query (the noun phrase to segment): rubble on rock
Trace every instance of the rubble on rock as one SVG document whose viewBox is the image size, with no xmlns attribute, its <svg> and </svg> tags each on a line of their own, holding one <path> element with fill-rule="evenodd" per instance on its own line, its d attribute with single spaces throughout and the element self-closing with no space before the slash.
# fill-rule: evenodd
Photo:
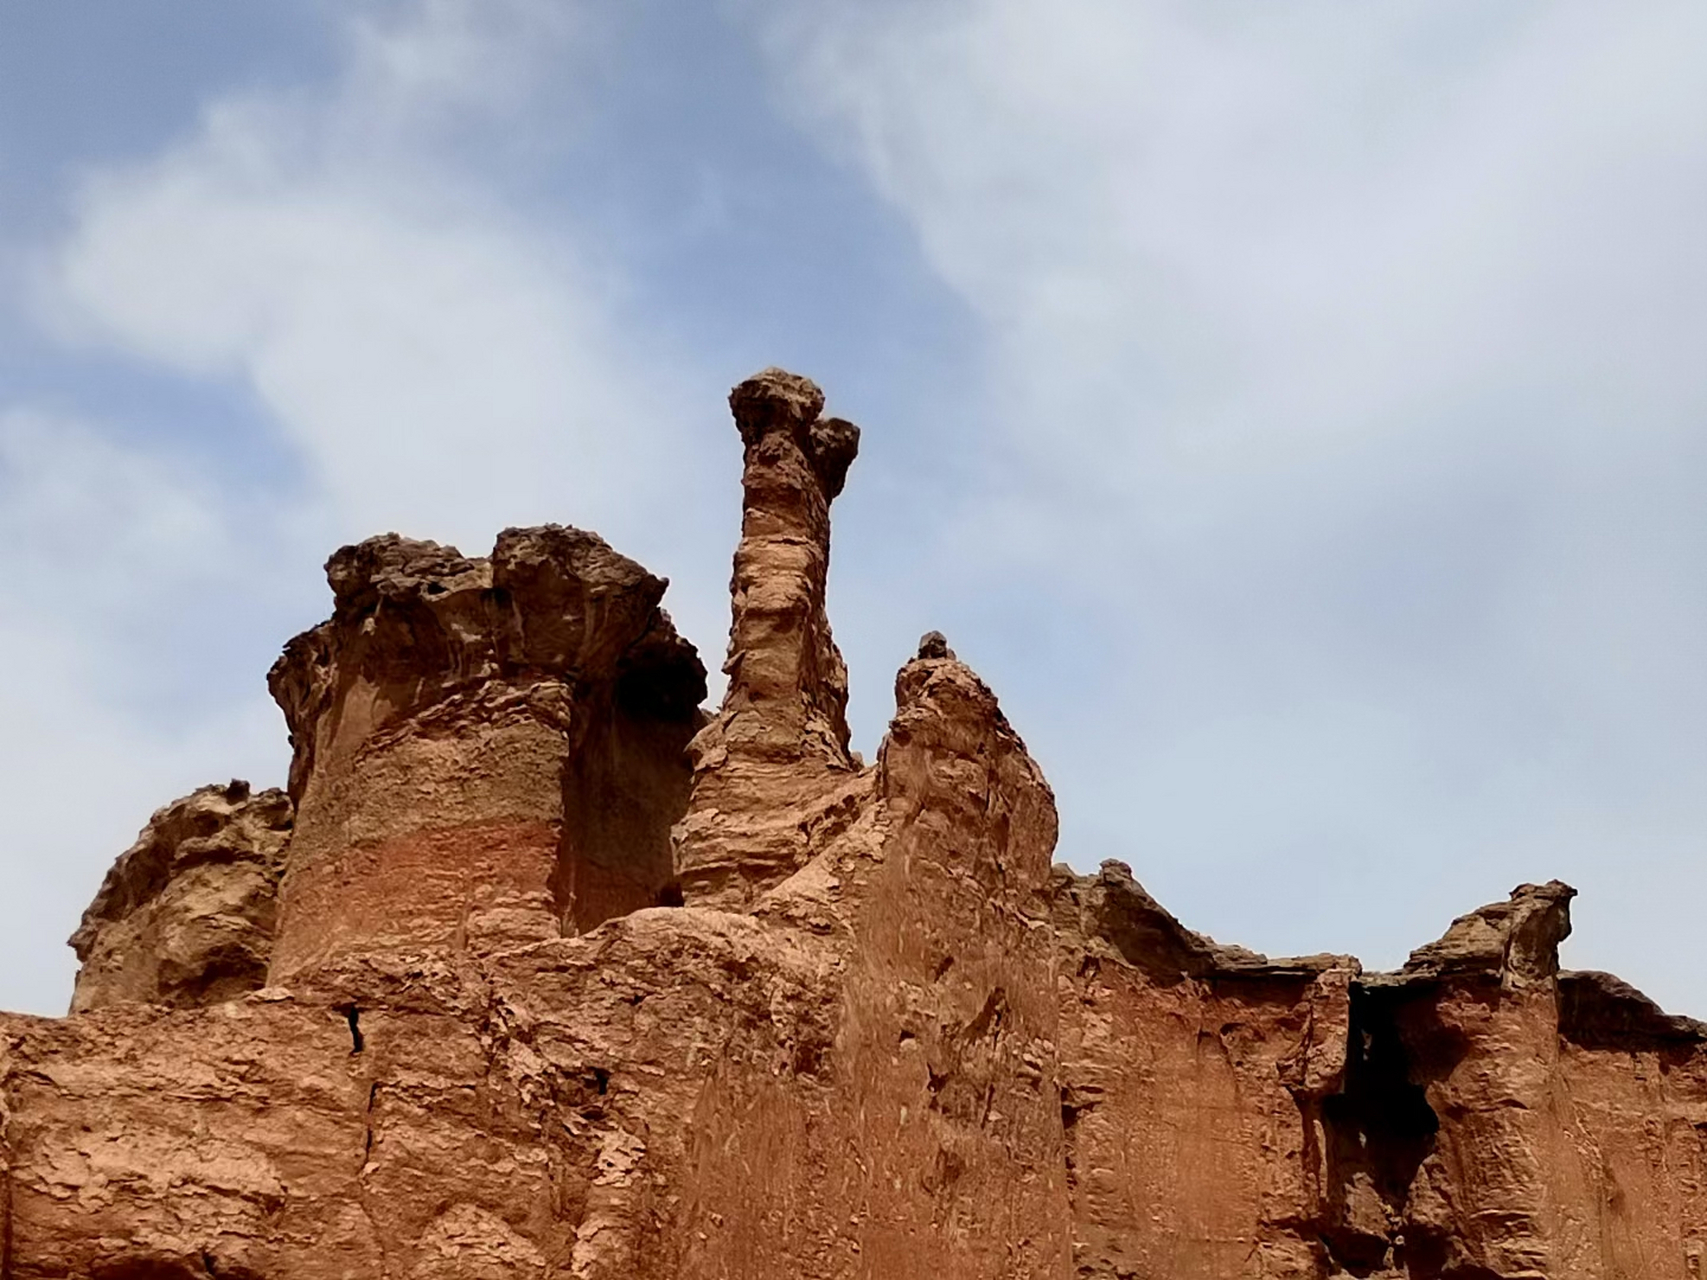
<svg viewBox="0 0 1707 1280">
<path fill-rule="evenodd" d="M 488 559 L 387 534 L 331 557 L 332 619 L 291 642 L 270 677 L 295 749 L 288 794 L 210 786 L 160 811 L 114 867 L 73 940 L 83 965 L 70 1018 L 0 1015 L 0 1278 L 133 1280 L 886 1278 L 1054 1280 L 1700 1278 L 1707 1232 L 1707 1026 L 1663 1013 L 1614 977 L 1558 970 L 1572 890 L 1554 881 L 1463 917 L 1394 974 L 1365 973 L 1350 956 L 1271 959 L 1193 934 L 1113 861 L 1087 877 L 1055 864 L 1054 797 L 990 691 L 934 631 L 895 678 L 896 715 L 873 765 L 848 751 L 846 673 L 824 613 L 830 514 L 859 440 L 806 379 L 768 369 L 731 394 L 745 452 L 745 500 L 723 705 L 704 714 L 705 670 L 659 606 L 666 585 L 589 533 L 557 526 L 504 531 Z"/>
</svg>

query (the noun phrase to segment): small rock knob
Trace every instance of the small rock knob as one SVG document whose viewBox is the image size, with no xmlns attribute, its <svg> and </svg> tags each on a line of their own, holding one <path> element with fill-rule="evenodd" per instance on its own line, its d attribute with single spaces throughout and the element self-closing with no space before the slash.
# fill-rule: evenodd
<svg viewBox="0 0 1707 1280">
<path fill-rule="evenodd" d="M 939 631 L 934 630 L 924 634 L 920 640 L 917 653 L 917 659 L 953 659 L 955 655 L 948 645 L 945 636 Z"/>
</svg>

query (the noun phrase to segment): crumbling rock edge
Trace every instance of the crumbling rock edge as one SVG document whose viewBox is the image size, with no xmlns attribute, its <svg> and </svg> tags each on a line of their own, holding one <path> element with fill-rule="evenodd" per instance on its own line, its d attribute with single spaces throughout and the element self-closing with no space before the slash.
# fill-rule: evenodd
<svg viewBox="0 0 1707 1280">
<path fill-rule="evenodd" d="M 734 560 L 727 694 L 704 713 L 705 668 L 660 607 L 666 584 L 589 533 L 559 525 L 504 531 L 488 558 L 387 534 L 333 554 L 333 617 L 291 642 L 268 678 L 294 745 L 288 792 L 209 786 L 160 810 L 112 869 L 72 941 L 83 963 L 70 1018 L 0 1017 L 0 1279 L 283 1280 L 298 1277 L 890 1277 L 1124 1280 L 1351 1276 L 1414 1280 L 1658 1277 L 1701 1280 L 1707 1229 L 1707 1024 L 1668 1015 L 1613 976 L 1558 969 L 1573 889 L 1551 881 L 1465 915 L 1391 974 L 1333 955 L 1272 959 L 1189 931 L 1115 861 L 1086 876 L 1053 863 L 1054 795 L 988 688 L 933 631 L 895 678 L 896 715 L 872 765 L 847 750 L 847 674 L 824 611 L 831 520 L 861 437 L 804 377 L 767 369 L 730 394 L 744 455 L 742 536 Z"/>
</svg>

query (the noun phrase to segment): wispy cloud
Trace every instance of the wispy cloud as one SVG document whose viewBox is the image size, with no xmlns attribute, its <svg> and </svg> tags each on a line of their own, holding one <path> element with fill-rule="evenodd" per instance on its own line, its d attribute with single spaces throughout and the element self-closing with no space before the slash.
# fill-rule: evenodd
<svg viewBox="0 0 1707 1280">
<path fill-rule="evenodd" d="M 671 375 L 640 367 L 623 332 L 620 274 L 567 229 L 518 213 L 488 158 L 573 124 L 532 117 L 545 73 L 568 75 L 598 39 L 585 8 L 519 0 L 358 5 L 340 14 L 342 65 L 333 83 L 246 91 L 206 103 L 198 120 L 164 150 L 88 173 L 62 238 L 37 254 L 35 314 L 64 345 L 207 389 L 231 410 L 227 429 L 203 423 L 184 438 L 13 407 L 4 420 L 0 472 L 7 496 L 0 527 L 20 590 L 4 612 L 4 844 L 43 854 L 5 909 L 50 931 L 0 929 L 0 1008 L 56 1004 L 69 961 L 43 967 L 106 867 L 154 806 L 194 785 L 241 770 L 278 780 L 284 742 L 262 682 L 285 615 L 306 624 L 320 607 L 314 567 L 337 543 L 391 528 L 484 551 L 500 526 L 555 519 L 587 524 L 642 558 L 693 533 L 705 508 L 673 490 L 696 454 Z M 264 446 L 290 465 L 263 485 L 235 478 L 231 462 Z M 714 576 L 702 597 L 672 592 L 674 606 L 715 635 L 721 621 Z M 195 694 L 196 655 L 210 663 L 246 662 L 247 680 Z M 180 666 L 176 685 L 162 689 L 161 664 Z"/>
<path fill-rule="evenodd" d="M 76 227 L 51 264 L 46 295 L 65 334 L 110 344 L 190 376 L 240 378 L 301 456 L 341 536 L 380 527 L 425 527 L 478 546 L 498 525 L 573 510 L 594 521 L 652 492 L 674 418 L 666 383 L 634 366 L 608 320 L 615 280 L 601 275 L 571 238 L 528 223 L 485 189 L 448 134 L 468 135 L 485 109 L 488 127 L 528 128 L 515 117 L 531 73 L 548 57 L 570 58 L 572 26 L 556 7 L 511 0 L 491 7 L 438 0 L 387 16 L 350 19 L 346 76 L 325 101 L 290 92 L 212 103 L 195 135 L 159 156 L 91 178 L 78 205 Z"/>
<path fill-rule="evenodd" d="M 1130 6 L 1098 0 L 811 5 L 782 2 L 742 6 L 770 54 L 780 101 L 908 216 L 932 266 L 983 318 L 1005 480 L 970 515 L 949 555 L 1024 579 L 1031 606 L 1097 616 L 1100 626 L 1040 643 L 1029 659 L 1058 671 L 1065 697 L 1030 728 L 1063 793 L 1069 856 L 1121 855 L 1198 924 L 1272 948 L 1343 946 L 1384 962 L 1518 876 L 1567 874 L 1585 890 L 1579 959 L 1617 965 L 1675 1001 L 1707 991 L 1684 902 L 1707 885 L 1703 799 L 1707 550 L 1692 497 L 1707 479 L 1701 351 L 1707 336 L 1707 84 L 1698 73 L 1707 26 L 1699 6 L 1249 4 Z"/>
</svg>

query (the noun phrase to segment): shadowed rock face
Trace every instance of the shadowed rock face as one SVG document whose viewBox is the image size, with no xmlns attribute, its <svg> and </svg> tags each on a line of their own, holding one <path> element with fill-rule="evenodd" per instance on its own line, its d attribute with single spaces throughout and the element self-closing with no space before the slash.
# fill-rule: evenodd
<svg viewBox="0 0 1707 1280">
<path fill-rule="evenodd" d="M 1229 1277 L 1413 1280 L 1701 1280 L 1707 1222 L 1707 1027 L 1668 1015 L 1610 975 L 1558 971 L 1572 890 L 1553 881 L 1464 916 L 1391 975 L 1330 955 L 1274 960 L 1191 932 L 1116 862 L 1087 877 L 1056 864 L 1052 792 L 990 691 L 934 631 L 895 678 L 895 717 L 871 767 L 847 751 L 846 674 L 824 617 L 829 517 L 858 440 L 806 379 L 767 369 L 730 397 L 746 454 L 744 527 L 735 565 L 728 696 L 707 721 L 702 666 L 659 607 L 664 584 L 590 534 L 557 526 L 504 532 L 488 559 L 392 535 L 340 550 L 328 565 L 333 618 L 290 643 L 270 679 L 295 747 L 289 794 L 212 786 L 163 809 L 113 868 L 73 941 L 84 964 L 70 1018 L 0 1017 L 0 1278 L 770 1280 L 1225 1280 Z"/>
</svg>

